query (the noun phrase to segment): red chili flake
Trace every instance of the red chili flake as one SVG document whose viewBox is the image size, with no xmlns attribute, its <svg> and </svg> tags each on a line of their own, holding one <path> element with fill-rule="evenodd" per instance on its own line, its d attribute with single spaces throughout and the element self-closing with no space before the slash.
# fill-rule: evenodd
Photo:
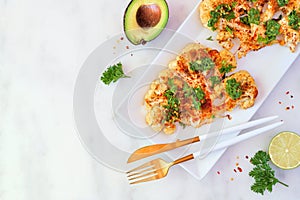
<svg viewBox="0 0 300 200">
<path fill-rule="evenodd" d="M 230 121 L 232 119 L 231 115 L 227 114 L 226 116 Z"/>
<path fill-rule="evenodd" d="M 294 105 L 292 105 L 291 108 L 294 109 Z"/>
<path fill-rule="evenodd" d="M 282 104 L 282 102 L 280 101 L 277 103 Z"/>
<path fill-rule="evenodd" d="M 287 95 L 291 92 L 287 91 L 286 94 Z"/>
<path fill-rule="evenodd" d="M 120 40 L 123 40 L 124 38 L 125 37 L 121 37 Z"/>
<path fill-rule="evenodd" d="M 237 168 L 239 172 L 242 172 L 243 171 L 242 168 L 238 167 Z"/>
<path fill-rule="evenodd" d="M 129 49 L 129 46 L 126 46 L 126 49 Z"/>
<path fill-rule="evenodd" d="M 237 171 L 235 168 L 234 170 L 235 174 Z"/>
<path fill-rule="evenodd" d="M 284 109 L 289 110 L 291 108 L 288 106 Z"/>
<path fill-rule="evenodd" d="M 218 176 L 220 173 L 220 171 L 217 171 Z"/>
<path fill-rule="evenodd" d="M 247 155 L 244 157 L 247 159 L 250 157 Z"/>
</svg>

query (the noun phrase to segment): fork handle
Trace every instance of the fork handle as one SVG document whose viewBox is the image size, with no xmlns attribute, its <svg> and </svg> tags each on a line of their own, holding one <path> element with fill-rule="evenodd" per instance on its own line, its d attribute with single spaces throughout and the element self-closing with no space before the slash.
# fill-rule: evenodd
<svg viewBox="0 0 300 200">
<path fill-rule="evenodd" d="M 173 165 L 188 161 L 189 160 L 190 160 L 194 159 L 194 155 L 192 154 L 188 154 L 190 155 L 185 156 L 174 161 L 173 160 Z"/>
</svg>

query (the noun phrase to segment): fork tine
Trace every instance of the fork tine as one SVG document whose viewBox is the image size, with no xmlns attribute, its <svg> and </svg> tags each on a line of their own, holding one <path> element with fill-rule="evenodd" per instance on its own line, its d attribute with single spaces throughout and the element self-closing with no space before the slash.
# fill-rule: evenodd
<svg viewBox="0 0 300 200">
<path fill-rule="evenodd" d="M 128 174 L 134 172 L 136 172 L 143 169 L 154 165 L 150 162 L 148 162 L 131 170 L 126 172 Z"/>
<path fill-rule="evenodd" d="M 155 171 L 155 170 L 154 166 L 151 166 L 147 167 L 142 170 L 136 171 L 132 171 L 131 173 L 127 173 L 127 176 L 128 178 L 131 177 L 146 173 L 147 172 L 151 172 Z"/>
<path fill-rule="evenodd" d="M 134 176 L 130 176 L 129 175 L 128 180 L 132 180 L 141 178 L 151 176 L 149 175 L 157 174 L 157 171 L 155 170 L 153 170 L 147 173 L 138 174 Z"/>
<path fill-rule="evenodd" d="M 159 175 L 157 173 L 153 173 L 152 176 L 150 176 L 146 178 L 131 182 L 129 183 L 131 184 L 135 184 L 149 181 L 156 180 L 162 178 L 161 176 L 160 178 L 156 175 Z"/>
</svg>

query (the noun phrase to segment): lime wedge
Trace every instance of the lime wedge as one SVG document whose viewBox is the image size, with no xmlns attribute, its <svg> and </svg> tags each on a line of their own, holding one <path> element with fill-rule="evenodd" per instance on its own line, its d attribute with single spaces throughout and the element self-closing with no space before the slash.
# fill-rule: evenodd
<svg viewBox="0 0 300 200">
<path fill-rule="evenodd" d="M 274 137 L 271 141 L 269 147 L 269 152 L 270 158 L 273 163 L 273 164 L 282 169 L 292 169 L 298 167 L 300 163 L 300 136 L 294 132 L 284 131 L 285 132 L 281 132 L 275 136 Z"/>
</svg>

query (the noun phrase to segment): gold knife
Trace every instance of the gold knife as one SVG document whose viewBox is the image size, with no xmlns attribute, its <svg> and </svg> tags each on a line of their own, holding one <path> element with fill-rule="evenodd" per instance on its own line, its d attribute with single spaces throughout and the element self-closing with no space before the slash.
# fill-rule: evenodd
<svg viewBox="0 0 300 200">
<path fill-rule="evenodd" d="M 156 144 L 147 146 L 140 148 L 133 152 L 129 158 L 128 159 L 127 163 L 133 162 L 137 160 L 151 156 L 157 154 L 167 151 L 183 146 L 197 142 L 201 141 L 199 136 L 196 136 L 196 137 L 183 140 L 176 140 L 175 142 L 162 144 Z"/>
</svg>

